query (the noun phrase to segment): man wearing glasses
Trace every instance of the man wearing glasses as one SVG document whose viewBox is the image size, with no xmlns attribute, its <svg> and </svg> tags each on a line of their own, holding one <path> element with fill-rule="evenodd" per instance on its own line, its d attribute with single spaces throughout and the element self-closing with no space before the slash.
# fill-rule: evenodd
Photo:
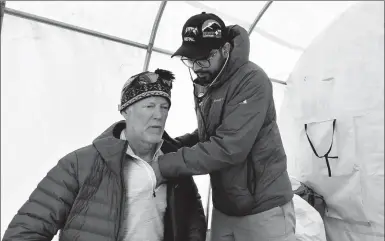
<svg viewBox="0 0 385 241">
<path fill-rule="evenodd" d="M 272 91 L 272 85 L 268 77 L 261 68 L 249 60 L 250 43 L 247 31 L 238 25 L 225 27 L 224 22 L 216 15 L 203 12 L 188 19 L 182 30 L 183 43 L 173 56 L 181 56 L 181 60 L 188 68 L 193 82 L 198 129 L 192 133 L 175 139 L 180 148 L 177 152 L 165 154 L 152 166 L 157 176 L 158 185 L 169 178 L 206 174 L 210 174 L 213 193 L 213 208 L 211 241 L 257 241 L 277 240 L 295 241 L 295 217 L 292 199 L 293 194 L 287 171 L 286 157 L 276 120 L 276 113 Z M 191 70 L 198 76 L 193 80 Z"/>
</svg>

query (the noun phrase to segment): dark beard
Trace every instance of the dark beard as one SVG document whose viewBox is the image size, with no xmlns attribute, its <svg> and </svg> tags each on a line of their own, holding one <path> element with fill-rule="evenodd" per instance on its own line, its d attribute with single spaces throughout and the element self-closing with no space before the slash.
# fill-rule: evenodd
<svg viewBox="0 0 385 241">
<path fill-rule="evenodd" d="M 202 78 L 198 76 L 195 78 L 193 82 L 196 84 L 200 85 L 205 87 L 211 84 L 217 76 L 219 73 L 219 71 L 215 72 L 217 73 L 211 74 L 210 72 L 210 77 L 206 79 L 207 78 Z"/>
<path fill-rule="evenodd" d="M 224 66 L 223 66 L 225 63 L 226 62 L 222 63 L 222 68 L 218 69 L 215 73 L 210 73 L 210 78 L 206 79 L 207 78 L 202 78 L 198 76 L 193 80 L 194 83 L 199 85 L 202 86 L 206 87 L 212 83 L 216 78 L 220 72 L 221 70 Z M 196 73 L 195 73 L 196 75 L 198 74 Z"/>
<path fill-rule="evenodd" d="M 214 80 L 211 78 L 209 79 L 197 77 L 198 78 L 195 78 L 193 82 L 196 84 L 203 86 L 207 86 Z"/>
</svg>

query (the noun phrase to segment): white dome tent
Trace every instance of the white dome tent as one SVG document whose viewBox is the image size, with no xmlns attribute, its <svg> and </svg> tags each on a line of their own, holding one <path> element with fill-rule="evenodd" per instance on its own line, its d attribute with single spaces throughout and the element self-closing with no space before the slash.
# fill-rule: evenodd
<svg viewBox="0 0 385 241">
<path fill-rule="evenodd" d="M 169 58 L 181 43 L 181 28 L 189 17 L 202 11 L 216 13 L 228 25 L 237 24 L 249 30 L 251 46 L 250 60 L 261 66 L 272 80 L 279 125 L 287 154 L 289 173 L 294 178 L 310 185 L 326 199 L 328 210 L 324 221 L 328 241 L 378 241 L 384 239 L 384 96 L 384 2 L 308 1 L 303 2 L 269 1 L 211 1 L 100 1 L 88 2 L 76 1 L 40 2 L 7 1 L 2 15 L 1 32 L 1 202 L 2 206 L 1 229 L 2 237 L 8 224 L 39 182 L 61 157 L 77 148 L 87 145 L 109 125 L 122 118 L 117 109 L 121 87 L 127 78 L 143 70 L 168 69 L 174 72 L 176 77 L 172 98 L 172 106 L 165 130 L 173 137 L 193 131 L 197 127 L 193 104 L 192 85 L 187 68 L 176 58 Z M 335 118 L 337 123 L 331 155 L 336 155 L 339 159 L 330 159 L 332 176 L 328 175 L 324 158 L 317 158 L 310 147 L 303 126 L 308 124 L 308 133 L 319 155 L 323 155 L 329 147 L 331 138 L 331 122 Z M 205 175 L 194 177 L 199 188 L 206 214 L 210 216 L 209 177 Z"/>
</svg>

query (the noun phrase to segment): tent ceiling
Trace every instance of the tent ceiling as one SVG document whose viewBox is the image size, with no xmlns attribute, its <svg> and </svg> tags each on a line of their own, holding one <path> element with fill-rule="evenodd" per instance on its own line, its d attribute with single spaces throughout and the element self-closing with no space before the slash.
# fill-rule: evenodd
<svg viewBox="0 0 385 241">
<path fill-rule="evenodd" d="M 220 16 L 227 25 L 238 24 L 249 30 L 259 15 L 270 1 L 228 1 L 224 2 L 212 1 L 129 1 L 73 1 L 38 2 L 28 1 L 7 1 L 6 6 L 6 13 L 10 14 L 18 12 L 18 16 L 29 15 L 29 19 L 44 17 L 46 22 L 57 21 L 56 26 L 67 25 L 67 28 L 111 40 L 149 50 L 144 65 L 144 70 L 148 67 L 151 56 L 151 50 L 169 55 L 181 44 L 180 32 L 185 21 L 191 16 L 203 11 L 212 12 Z M 271 4 L 250 34 L 251 44 L 250 59 L 265 69 L 274 82 L 284 83 L 301 55 L 314 38 L 344 11 L 356 1 L 279 1 Z"/>
</svg>

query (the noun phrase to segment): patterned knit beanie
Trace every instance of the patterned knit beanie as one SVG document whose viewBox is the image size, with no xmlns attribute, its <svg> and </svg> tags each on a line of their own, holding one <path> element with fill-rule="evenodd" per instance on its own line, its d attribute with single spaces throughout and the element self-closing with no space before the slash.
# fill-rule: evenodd
<svg viewBox="0 0 385 241">
<path fill-rule="evenodd" d="M 118 108 L 120 112 L 129 106 L 138 101 L 145 98 L 153 96 L 161 96 L 166 98 L 171 106 L 171 95 L 172 83 L 175 78 L 173 73 L 166 70 L 158 69 L 154 72 L 150 72 L 148 71 L 140 73 L 129 78 L 124 85 L 121 94 L 121 100 Z"/>
</svg>

